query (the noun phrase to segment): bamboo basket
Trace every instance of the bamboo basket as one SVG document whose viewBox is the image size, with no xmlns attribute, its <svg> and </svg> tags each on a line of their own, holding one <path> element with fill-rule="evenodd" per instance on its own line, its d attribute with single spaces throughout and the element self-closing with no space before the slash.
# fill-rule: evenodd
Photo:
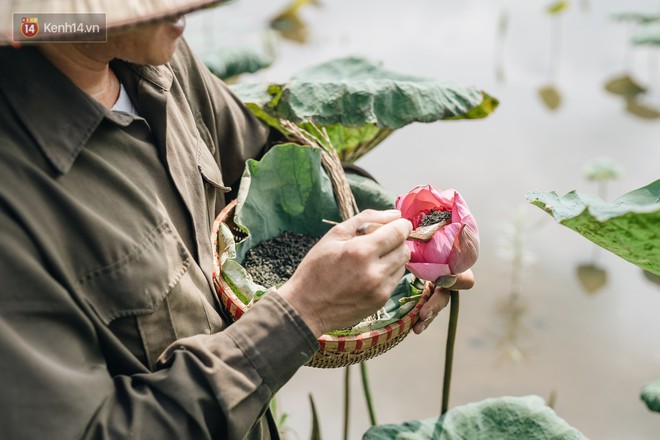
<svg viewBox="0 0 660 440">
<path fill-rule="evenodd" d="M 306 365 L 311 367 L 322 368 L 338 368 L 365 361 L 384 353 L 394 347 L 406 337 L 419 318 L 419 310 L 428 299 L 430 293 L 425 293 L 411 311 L 399 320 L 380 329 L 367 332 L 361 334 L 344 336 L 322 335 L 318 340 L 320 348 Z M 245 235 L 233 222 L 233 217 L 236 201 L 233 201 L 223 209 L 215 220 L 212 229 L 212 241 L 214 252 L 214 270 L 213 275 L 214 285 L 221 302 L 233 319 L 238 319 L 250 309 L 237 297 L 223 278 L 220 268 L 220 258 L 217 246 L 218 231 L 221 223 L 225 223 L 230 229 L 238 241 Z"/>
</svg>

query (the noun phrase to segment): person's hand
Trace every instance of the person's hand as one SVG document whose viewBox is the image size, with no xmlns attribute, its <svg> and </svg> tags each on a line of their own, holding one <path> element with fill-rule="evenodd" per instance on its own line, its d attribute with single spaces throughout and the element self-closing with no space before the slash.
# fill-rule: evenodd
<svg viewBox="0 0 660 440">
<path fill-rule="evenodd" d="M 443 276 L 437 280 L 434 286 L 429 283 L 425 286 L 424 294 L 428 292 L 428 285 L 434 289 L 428 301 L 421 307 L 419 315 L 420 319 L 413 327 L 413 333 L 418 334 L 424 331 L 435 318 L 441 310 L 447 306 L 450 300 L 450 290 L 466 290 L 472 288 L 474 284 L 474 276 L 470 269 L 460 274 Z"/>
<path fill-rule="evenodd" d="M 331 330 L 343 328 L 356 324 L 382 307 L 403 275 L 405 263 L 410 259 L 410 252 L 404 242 L 413 227 L 409 221 L 401 218 L 398 210 L 384 211 L 365 210 L 352 218 L 333 227 L 309 252 L 289 280 L 278 289 L 279 294 L 292 305 L 317 337 Z M 366 222 L 385 224 L 371 234 L 356 236 L 356 229 Z"/>
</svg>

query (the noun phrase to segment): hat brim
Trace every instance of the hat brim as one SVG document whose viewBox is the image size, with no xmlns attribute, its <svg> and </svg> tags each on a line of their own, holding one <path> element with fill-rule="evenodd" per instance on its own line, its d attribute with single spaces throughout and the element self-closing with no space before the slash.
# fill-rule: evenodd
<svg viewBox="0 0 660 440">
<path fill-rule="evenodd" d="M 126 0 L 122 1 L 112 0 L 52 0 L 48 1 L 38 0 L 12 0 L 0 6 L 0 46 L 13 43 L 13 21 L 21 19 L 18 15 L 32 15 L 60 13 L 73 14 L 91 14 L 106 13 L 106 30 L 110 31 L 127 28 L 160 20 L 169 17 L 181 15 L 229 1 L 227 0 Z"/>
</svg>

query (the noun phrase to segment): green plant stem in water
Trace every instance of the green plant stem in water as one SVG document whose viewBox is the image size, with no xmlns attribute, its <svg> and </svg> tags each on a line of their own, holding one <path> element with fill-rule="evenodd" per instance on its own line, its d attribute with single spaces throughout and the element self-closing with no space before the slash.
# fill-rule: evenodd
<svg viewBox="0 0 660 440">
<path fill-rule="evenodd" d="M 361 362 L 360 365 L 362 382 L 363 386 L 364 393 L 369 415 L 371 426 L 377 426 L 376 416 L 369 384 L 367 371 L 366 366 L 366 362 Z"/>
<path fill-rule="evenodd" d="M 349 417 L 350 411 L 350 375 L 350 365 L 345 367 L 344 384 L 344 421 L 343 440 L 348 440 Z"/>
<path fill-rule="evenodd" d="M 308 394 L 312 415 L 312 428 L 310 436 L 310 440 L 321 440 L 320 428 L 318 415 L 317 413 L 315 404 L 311 393 Z"/>
<path fill-rule="evenodd" d="M 454 345 L 455 341 L 459 310 L 459 292 L 451 289 L 450 294 L 450 313 L 446 346 L 445 363 L 442 398 L 441 415 L 445 414 L 448 409 L 453 360 Z"/>
</svg>

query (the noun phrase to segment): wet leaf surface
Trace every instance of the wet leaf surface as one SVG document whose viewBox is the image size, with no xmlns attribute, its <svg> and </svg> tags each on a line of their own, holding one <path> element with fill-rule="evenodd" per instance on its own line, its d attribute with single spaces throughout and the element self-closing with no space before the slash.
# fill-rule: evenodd
<svg viewBox="0 0 660 440">
<path fill-rule="evenodd" d="M 556 221 L 574 230 L 595 243 L 644 269 L 656 274 L 660 274 L 660 205 L 660 179 L 646 186 L 628 193 L 611 203 L 604 202 L 598 197 L 582 194 L 573 191 L 560 198 L 555 192 L 545 192 L 533 191 L 526 194 L 527 200 L 541 208 L 554 217 Z"/>
<path fill-rule="evenodd" d="M 484 118 L 493 112 L 498 104 L 498 100 L 474 87 L 460 85 L 453 82 L 402 74 L 385 69 L 378 63 L 360 57 L 347 57 L 320 64 L 298 73 L 286 84 L 238 84 L 231 88 L 259 118 L 279 130 L 278 117 L 301 125 L 309 119 L 326 130 L 341 159 L 352 162 L 379 144 L 394 130 L 414 122 L 433 122 L 441 120 L 472 119 Z"/>
<path fill-rule="evenodd" d="M 641 397 L 651 411 L 660 412 L 660 379 L 653 382 L 644 386 L 642 390 Z"/>
<path fill-rule="evenodd" d="M 392 424 L 373 427 L 365 433 L 362 440 L 461 440 L 465 439 L 476 440 L 502 440 L 515 439 L 538 440 L 582 440 L 587 438 L 562 420 L 539 396 L 528 396 L 526 397 L 507 397 L 493 398 L 460 406 L 450 410 L 443 417 L 409 421 L 399 425 Z"/>
<path fill-rule="evenodd" d="M 648 21 L 641 23 L 635 31 L 633 35 L 632 40 L 633 44 L 640 45 L 652 45 L 650 46 L 660 45 L 660 19 L 656 18 L 656 20 L 652 21 Z"/>
</svg>

